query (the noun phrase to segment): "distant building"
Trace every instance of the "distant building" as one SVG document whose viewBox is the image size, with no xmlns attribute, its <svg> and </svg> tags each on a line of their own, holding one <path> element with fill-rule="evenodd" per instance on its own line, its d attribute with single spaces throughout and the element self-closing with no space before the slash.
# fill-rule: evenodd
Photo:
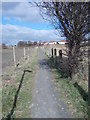
<svg viewBox="0 0 90 120">
<path fill-rule="evenodd" d="M 57 42 L 55 41 L 50 41 L 49 43 L 50 45 L 57 44 Z"/>
<path fill-rule="evenodd" d="M 44 43 L 42 42 L 39 44 L 44 45 Z"/>
<path fill-rule="evenodd" d="M 48 45 L 49 43 L 48 42 L 44 42 L 44 45 Z"/>
<path fill-rule="evenodd" d="M 66 40 L 62 40 L 58 41 L 58 44 L 64 45 L 66 42 Z"/>
</svg>

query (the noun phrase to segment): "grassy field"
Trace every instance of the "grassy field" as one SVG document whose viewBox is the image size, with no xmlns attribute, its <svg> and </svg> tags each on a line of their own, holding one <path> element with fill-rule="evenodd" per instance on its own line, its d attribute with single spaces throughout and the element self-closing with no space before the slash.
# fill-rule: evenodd
<svg viewBox="0 0 90 120">
<path fill-rule="evenodd" d="M 2 56 L 2 74 L 6 74 L 4 73 L 7 72 L 10 67 L 10 69 L 13 68 L 13 63 L 14 65 L 13 58 L 13 48 L 11 47 L 6 48 L 8 49 L 2 49 L 2 54 L 1 52 Z M 16 63 L 17 65 L 19 62 L 19 65 L 21 61 L 22 63 L 24 56 L 24 48 L 22 47 L 15 47 Z M 25 48 L 26 53 L 25 51 L 27 57 L 28 53 L 28 48 Z M 30 48 L 30 52 L 32 52 L 32 48 Z"/>
<path fill-rule="evenodd" d="M 14 70 L 14 68 L 7 72 L 7 74 L 4 74 L 2 77 L 2 86 L 3 84 L 2 93 L 2 111 L 4 119 L 6 116 L 7 118 L 7 116 L 10 112 L 12 108 L 13 104 L 15 100 L 15 96 L 17 95 L 16 108 L 14 105 L 13 113 L 12 117 L 17 118 L 26 118 L 30 117 L 30 112 L 29 108 L 32 98 L 32 91 L 34 79 L 34 75 L 36 71 L 37 67 L 37 57 L 38 55 L 37 48 L 33 48 L 32 51 L 32 53 L 30 55 L 30 60 L 22 61 L 19 67 Z M 19 92 L 17 92 L 19 86 L 20 86 Z M 25 73 L 24 75 L 24 71 L 26 71 Z M 22 83 L 21 82 L 21 80 L 23 80 Z M 33 71 L 31 72 L 28 71 Z M 21 87 L 20 85 L 21 84 Z"/>
<path fill-rule="evenodd" d="M 83 79 L 81 81 L 81 78 L 83 78 L 82 75 L 80 78 L 80 73 L 83 74 L 81 73 L 83 72 L 79 72 L 79 76 L 77 75 L 73 76 L 73 80 L 71 81 L 70 82 L 68 77 L 67 70 L 68 69 L 64 69 L 60 70 L 59 67 L 60 66 L 59 63 L 58 58 L 56 63 L 55 60 L 53 58 L 49 57 L 48 56 L 46 52 L 45 56 L 52 71 L 54 75 L 55 79 L 55 84 L 57 87 L 60 93 L 60 97 L 62 97 L 62 98 L 67 105 L 69 110 L 71 111 L 73 117 L 78 118 L 87 118 L 88 116 L 88 83 L 87 79 L 83 80 Z M 87 64 L 84 64 L 84 70 L 87 70 L 88 68 Z M 66 61 L 65 60 L 62 66 L 62 67 L 65 66 Z M 42 49 L 44 52 L 46 51 L 42 48 Z"/>
</svg>

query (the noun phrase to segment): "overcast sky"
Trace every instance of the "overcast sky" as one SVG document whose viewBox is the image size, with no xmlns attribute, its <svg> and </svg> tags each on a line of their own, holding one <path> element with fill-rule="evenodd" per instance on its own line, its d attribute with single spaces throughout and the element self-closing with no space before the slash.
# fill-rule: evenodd
<svg viewBox="0 0 90 120">
<path fill-rule="evenodd" d="M 59 35 L 58 37 L 58 33 L 49 22 L 44 20 L 40 15 L 39 9 L 35 7 L 31 7 L 29 3 L 27 2 L 3 2 L 2 5 L 2 22 L 0 22 L 1 25 L 2 23 L 2 42 L 4 42 L 9 45 L 13 44 L 17 44 L 17 42 L 21 40 L 28 41 L 28 40 L 35 41 L 40 41 L 40 40 L 44 41 L 57 40 L 55 41 L 59 40 L 64 39 L 66 38 L 60 37 L 62 36 L 62 32 L 60 36 Z M 0 42 L 1 44 L 1 40 L 0 38 Z M 0 32 L 1 34 L 1 30 Z"/>
</svg>

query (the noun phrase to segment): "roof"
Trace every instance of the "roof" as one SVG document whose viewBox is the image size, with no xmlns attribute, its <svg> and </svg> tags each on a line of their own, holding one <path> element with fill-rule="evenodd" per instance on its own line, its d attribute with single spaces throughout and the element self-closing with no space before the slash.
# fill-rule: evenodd
<svg viewBox="0 0 90 120">
<path fill-rule="evenodd" d="M 57 41 L 52 40 L 48 43 L 52 43 Z"/>
<path fill-rule="evenodd" d="M 66 40 L 61 40 L 58 42 L 66 42 Z"/>
</svg>

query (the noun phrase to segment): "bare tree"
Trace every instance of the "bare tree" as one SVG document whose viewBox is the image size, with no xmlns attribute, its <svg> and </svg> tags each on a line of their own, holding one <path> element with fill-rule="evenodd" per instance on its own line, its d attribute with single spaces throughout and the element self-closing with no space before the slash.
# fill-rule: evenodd
<svg viewBox="0 0 90 120">
<path fill-rule="evenodd" d="M 34 41 L 33 45 L 37 45 L 37 41 Z"/>
<path fill-rule="evenodd" d="M 45 19 L 47 19 L 52 23 L 59 32 L 62 30 L 63 33 L 66 38 L 68 46 L 68 58 L 69 74 L 71 80 L 72 78 L 72 76 L 75 71 L 76 68 L 78 68 L 78 65 L 80 56 L 82 56 L 83 52 L 83 50 L 81 53 L 82 42 L 85 41 L 85 36 L 90 30 L 88 26 L 89 26 L 89 3 L 87 2 L 56 2 L 56 0 L 52 0 L 52 2 L 37 2 L 39 3 L 34 2 L 37 7 L 39 7 L 41 15 L 45 18 L 45 16 L 47 16 L 49 17 Z"/>
<path fill-rule="evenodd" d="M 2 49 L 7 49 L 7 47 L 5 43 L 2 43 Z"/>
<path fill-rule="evenodd" d="M 18 47 L 27 47 L 28 45 L 29 44 L 25 41 L 19 41 L 17 44 Z"/>
<path fill-rule="evenodd" d="M 17 44 L 18 47 L 23 47 L 24 45 L 24 41 L 19 41 Z"/>
</svg>

